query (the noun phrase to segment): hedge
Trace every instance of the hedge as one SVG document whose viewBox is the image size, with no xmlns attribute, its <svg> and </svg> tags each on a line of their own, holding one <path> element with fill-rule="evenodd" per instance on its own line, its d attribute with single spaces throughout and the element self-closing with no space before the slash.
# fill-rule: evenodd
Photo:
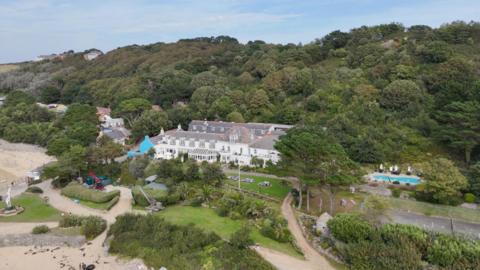
<svg viewBox="0 0 480 270">
<path fill-rule="evenodd" d="M 116 205 L 116 204 L 119 200 L 120 196 L 116 196 L 109 202 L 108 203 L 106 209 L 107 211 L 111 209 L 112 207 Z"/>
<path fill-rule="evenodd" d="M 105 203 L 110 201 L 114 199 L 115 197 L 120 195 L 120 191 L 116 190 L 108 192 L 101 191 L 87 188 L 77 183 L 72 182 L 65 187 L 61 190 L 61 194 L 68 197 L 76 199 L 98 203 Z"/>
</svg>

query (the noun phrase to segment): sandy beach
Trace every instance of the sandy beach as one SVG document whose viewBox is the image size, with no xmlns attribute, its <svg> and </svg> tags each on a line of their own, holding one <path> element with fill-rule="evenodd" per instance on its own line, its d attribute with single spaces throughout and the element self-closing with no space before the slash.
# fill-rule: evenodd
<svg viewBox="0 0 480 270">
<path fill-rule="evenodd" d="M 60 269 L 75 270 L 79 269 L 79 264 L 84 263 L 87 265 L 94 264 L 98 270 L 138 270 L 147 269 L 139 259 L 128 262 L 117 259 L 111 256 L 100 256 L 96 251 L 92 250 L 87 246 L 81 248 L 59 247 L 30 247 L 12 247 L 0 248 L 0 269 L 19 270 L 52 269 Z"/>
<path fill-rule="evenodd" d="M 40 147 L 33 145 L 18 143 L 11 143 L 0 139 L 0 190 L 5 189 L 6 185 L 12 181 L 17 182 L 23 181 L 26 174 L 28 172 L 55 160 L 55 158 L 47 155 L 46 150 Z"/>
</svg>

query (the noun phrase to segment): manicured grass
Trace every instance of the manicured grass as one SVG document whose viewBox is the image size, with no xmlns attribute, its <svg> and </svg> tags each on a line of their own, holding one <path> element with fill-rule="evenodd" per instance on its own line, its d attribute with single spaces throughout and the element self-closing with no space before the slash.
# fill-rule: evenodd
<svg viewBox="0 0 480 270">
<path fill-rule="evenodd" d="M 90 208 L 102 210 L 109 210 L 110 202 L 100 203 L 91 202 L 89 201 L 79 200 L 79 203 L 82 205 L 86 206 Z"/>
<path fill-rule="evenodd" d="M 244 225 L 246 221 L 242 220 L 233 220 L 229 218 L 218 216 L 212 209 L 200 207 L 180 206 L 172 206 L 174 207 L 169 207 L 157 214 L 163 217 L 168 221 L 180 225 L 184 225 L 193 224 L 198 227 L 208 231 L 212 231 L 216 233 L 224 239 L 229 239 L 230 235 L 234 233 Z M 269 248 L 297 257 L 303 257 L 288 243 L 281 243 L 261 235 L 258 229 L 252 228 L 251 236 L 254 241 L 260 245 Z"/>
<path fill-rule="evenodd" d="M 389 198 L 389 201 L 392 208 L 407 211 L 423 214 L 429 216 L 436 216 L 457 219 L 476 223 L 480 223 L 480 211 L 473 209 L 469 209 L 458 206 L 441 205 L 429 203 L 397 198 Z"/>
<path fill-rule="evenodd" d="M 24 193 L 12 199 L 12 204 L 21 206 L 25 209 L 23 213 L 14 216 L 6 217 L 0 217 L 0 222 L 39 222 L 56 221 L 60 220 L 61 216 L 59 211 L 43 201 L 38 195 Z M 4 202 L 0 202 L 0 208 L 5 206 Z"/>
<path fill-rule="evenodd" d="M 241 188 L 247 190 L 255 192 L 272 197 L 279 199 L 282 199 L 290 192 L 291 188 L 289 184 L 280 179 L 260 176 L 254 176 L 247 173 L 242 173 L 240 178 L 251 178 L 255 181 L 253 183 L 249 183 L 241 182 Z M 226 179 L 227 183 L 235 186 L 236 188 L 238 185 L 238 180 Z M 258 184 L 265 181 L 270 182 L 271 186 L 267 187 L 261 186 Z M 237 174 L 227 174 L 230 176 L 235 175 L 239 175 Z"/>
</svg>

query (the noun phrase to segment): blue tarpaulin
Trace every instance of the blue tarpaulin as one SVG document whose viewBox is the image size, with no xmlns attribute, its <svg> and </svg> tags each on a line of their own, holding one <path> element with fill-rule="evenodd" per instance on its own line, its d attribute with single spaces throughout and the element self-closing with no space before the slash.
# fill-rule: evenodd
<svg viewBox="0 0 480 270">
<path fill-rule="evenodd" d="M 154 147 L 153 143 L 150 140 L 148 135 L 147 135 L 139 146 L 139 149 L 136 151 L 129 151 L 127 155 L 129 156 L 127 157 L 132 157 L 140 155 L 147 154 L 149 150 L 153 148 Z"/>
</svg>

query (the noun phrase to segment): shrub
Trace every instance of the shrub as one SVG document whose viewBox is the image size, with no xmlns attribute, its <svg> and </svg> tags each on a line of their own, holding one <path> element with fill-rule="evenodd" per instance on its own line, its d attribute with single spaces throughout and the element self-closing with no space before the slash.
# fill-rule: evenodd
<svg viewBox="0 0 480 270">
<path fill-rule="evenodd" d="M 71 179 L 63 178 L 57 178 L 52 181 L 51 184 L 54 188 L 63 188 L 69 184 L 72 180 Z"/>
<path fill-rule="evenodd" d="M 203 201 L 204 200 L 200 197 L 195 197 L 197 198 L 193 198 L 190 202 L 190 206 L 196 207 L 200 207 L 202 205 Z"/>
<path fill-rule="evenodd" d="M 81 233 L 88 239 L 92 239 L 99 235 L 106 229 L 107 225 L 106 221 L 100 217 L 96 216 L 86 216 L 88 217 L 73 215 L 69 215 L 62 218 L 59 223 L 59 227 L 81 227 Z"/>
<path fill-rule="evenodd" d="M 34 227 L 32 231 L 32 234 L 44 234 L 49 232 L 50 230 L 50 228 L 48 226 L 44 225 L 41 225 Z"/>
<path fill-rule="evenodd" d="M 35 186 L 31 186 L 27 188 L 26 191 L 27 192 L 40 194 L 44 192 L 43 191 L 40 187 Z"/>
<path fill-rule="evenodd" d="M 400 183 L 400 182 L 396 180 L 392 182 L 394 183 L 392 184 L 399 185 Z"/>
<path fill-rule="evenodd" d="M 392 196 L 396 198 L 399 198 L 401 194 L 401 190 L 399 189 L 393 188 L 395 189 L 390 190 L 392 191 Z"/>
<path fill-rule="evenodd" d="M 403 240 L 407 240 L 411 242 L 423 256 L 426 256 L 426 250 L 430 242 L 430 238 L 428 233 L 424 230 L 415 226 L 411 225 L 395 224 L 386 224 L 379 229 L 380 234 L 384 242 L 388 243 L 393 244 L 400 242 Z"/>
<path fill-rule="evenodd" d="M 81 223 L 83 219 L 81 216 L 73 215 L 65 215 L 67 216 L 63 216 L 61 220 L 59 222 L 59 227 L 64 227 L 62 228 L 71 227 L 81 226 Z"/>
<path fill-rule="evenodd" d="M 267 237 L 283 243 L 291 241 L 292 237 L 290 232 L 288 229 L 288 225 L 287 221 L 282 218 L 277 218 L 272 219 L 270 218 L 265 219 L 262 224 L 260 230 L 261 234 Z"/>
<path fill-rule="evenodd" d="M 474 203 L 476 200 L 476 196 L 474 194 L 470 193 L 466 193 L 464 196 L 464 198 L 465 202 L 470 203 Z"/>
<path fill-rule="evenodd" d="M 167 222 L 159 215 L 141 215 L 125 214 L 117 218 L 115 223 L 110 228 L 108 233 L 112 238 L 109 251 L 130 257 L 138 257 L 144 260 L 145 264 L 157 270 L 162 266 L 171 269 L 181 269 L 190 270 L 202 268 L 207 269 L 242 269 L 273 270 L 273 267 L 263 260 L 255 251 L 243 247 L 251 243 L 248 239 L 248 233 L 242 231 L 232 236 L 231 243 L 227 243 L 214 233 L 208 233 L 192 225 L 174 225 Z M 236 246 L 241 243 L 242 249 Z"/>
<path fill-rule="evenodd" d="M 248 248 L 249 246 L 254 244 L 253 240 L 251 239 L 250 234 L 251 230 L 246 226 L 244 226 L 230 236 L 230 244 L 237 247 L 237 248 L 242 249 Z"/>
<path fill-rule="evenodd" d="M 478 265 L 480 265 L 480 243 L 460 238 L 447 235 L 439 235 L 428 250 L 428 261 L 433 264 L 438 265 L 447 269 L 459 270 L 462 269 L 477 269 Z"/>
<path fill-rule="evenodd" d="M 81 231 L 84 236 L 88 239 L 93 239 L 97 236 L 99 235 L 106 229 L 107 225 L 105 220 L 97 216 L 89 216 L 84 218 L 83 219 L 81 225 Z"/>
<path fill-rule="evenodd" d="M 397 243 L 397 245 L 388 245 L 380 241 L 361 241 L 357 243 L 349 243 L 343 251 L 346 262 L 351 266 L 351 269 L 362 270 L 382 270 L 386 269 L 393 270 L 405 270 L 403 269 L 419 270 L 423 269 L 423 266 L 420 254 L 413 248 L 411 243 L 407 242 Z"/>
<path fill-rule="evenodd" d="M 77 183 L 72 182 L 65 187 L 61 190 L 61 194 L 68 197 L 73 198 L 79 199 L 84 201 L 88 201 L 96 203 L 105 203 L 110 201 L 115 197 L 120 195 L 120 191 L 116 190 L 108 192 L 101 191 L 87 188 Z"/>
<path fill-rule="evenodd" d="M 371 235 L 373 231 L 373 227 L 366 221 L 359 216 L 355 214 L 339 214 L 332 219 L 328 221 L 327 225 L 334 237 L 346 243 L 357 242 L 368 239 Z"/>
</svg>

